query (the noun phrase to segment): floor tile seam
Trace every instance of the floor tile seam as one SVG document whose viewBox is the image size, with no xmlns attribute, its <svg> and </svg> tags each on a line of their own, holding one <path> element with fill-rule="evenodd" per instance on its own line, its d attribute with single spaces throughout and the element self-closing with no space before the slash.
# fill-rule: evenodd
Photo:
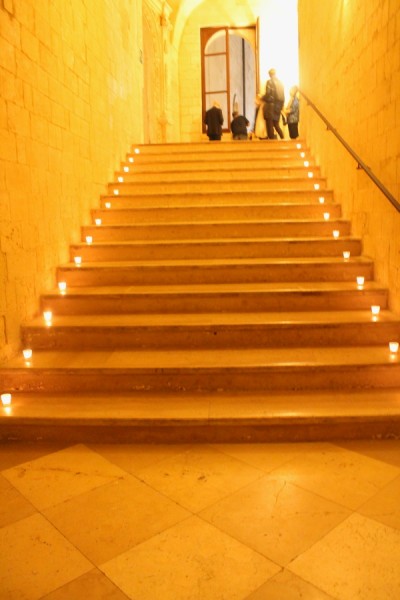
<svg viewBox="0 0 400 600">
<path fill-rule="evenodd" d="M 385 492 L 386 489 L 398 480 L 400 484 L 400 468 L 399 473 L 392 478 L 388 481 L 382 486 L 376 490 L 374 494 L 357 507 L 356 512 L 361 515 L 366 516 L 361 512 L 365 505 L 369 504 L 369 503 L 374 501 L 377 496 Z M 377 520 L 373 518 L 375 517 L 370 516 L 371 520 Z M 392 464 L 388 466 L 393 466 Z"/>
</svg>

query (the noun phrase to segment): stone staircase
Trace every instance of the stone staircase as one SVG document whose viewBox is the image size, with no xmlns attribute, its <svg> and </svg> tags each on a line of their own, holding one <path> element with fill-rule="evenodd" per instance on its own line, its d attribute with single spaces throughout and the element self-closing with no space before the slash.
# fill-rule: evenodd
<svg viewBox="0 0 400 600">
<path fill-rule="evenodd" d="M 253 142 L 147 145 L 132 149 L 92 215 L 93 225 L 82 227 L 82 242 L 70 246 L 70 262 L 57 268 L 55 289 L 42 295 L 38 315 L 22 327 L 21 353 L 0 367 L 0 391 L 13 393 L 12 406 L 0 410 L 0 439 L 35 439 L 77 441 L 283 441 L 396 436 L 400 435 L 400 371 L 398 355 L 389 352 L 388 342 L 400 340 L 400 318 L 389 311 L 388 291 L 374 281 L 373 262 L 362 254 L 361 240 L 355 238 L 307 149 L 293 141 Z M 33 349 L 32 359 L 23 358 L 22 348 Z M 380 313 L 374 317 L 370 306 L 380 306 Z M 365 277 L 363 286 L 356 283 L 359 276 Z M 66 285 L 65 291 L 58 289 L 60 281 Z"/>
</svg>

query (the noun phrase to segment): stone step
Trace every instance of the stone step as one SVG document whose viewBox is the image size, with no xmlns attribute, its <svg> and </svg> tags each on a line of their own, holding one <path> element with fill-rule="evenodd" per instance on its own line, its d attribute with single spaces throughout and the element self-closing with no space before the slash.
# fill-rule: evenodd
<svg viewBox="0 0 400 600">
<path fill-rule="evenodd" d="M 338 391 L 279 392 L 209 393 L 205 394 L 144 392 L 130 393 L 85 393 L 80 392 L 72 394 L 14 393 L 11 407 L 0 410 L 0 441 L 12 440 L 77 443 L 85 442 L 110 443 L 141 443 L 252 442 L 291 442 L 367 438 L 398 438 L 400 434 L 400 393 L 395 390 Z"/>
<path fill-rule="evenodd" d="M 57 281 L 65 281 L 68 286 L 129 285 L 156 285 L 167 284 L 172 285 L 214 283 L 247 283 L 319 281 L 353 281 L 356 285 L 356 277 L 364 275 L 365 281 L 373 280 L 373 262 L 365 257 L 352 257 L 347 262 L 338 257 L 326 257 L 322 258 L 280 259 L 244 259 L 165 261 L 136 261 L 93 263 L 83 263 L 79 266 L 67 264 L 57 268 Z"/>
<path fill-rule="evenodd" d="M 162 223 L 195 222 L 212 221 L 216 224 L 221 221 L 238 220 L 243 222 L 254 221 L 276 221 L 285 227 L 287 220 L 313 220 L 322 221 L 324 213 L 329 212 L 330 220 L 341 218 L 341 206 L 330 202 L 307 204 L 297 204 L 293 203 L 261 205 L 225 205 L 215 206 L 211 205 L 201 206 L 172 205 L 168 207 L 160 206 L 138 207 L 136 202 L 125 198 L 114 197 L 102 202 L 104 209 L 92 209 L 93 225 L 99 217 L 103 225 L 116 224 Z M 104 206 L 107 201 L 111 204 L 111 209 Z"/>
<path fill-rule="evenodd" d="M 160 154 L 154 157 L 140 155 L 133 162 L 125 161 L 121 162 L 121 170 L 115 172 L 115 181 L 120 176 L 124 177 L 128 174 L 143 173 L 163 173 L 171 171 L 176 172 L 189 171 L 187 172 L 214 171 L 226 171 L 239 169 L 241 170 L 285 168 L 285 169 L 309 167 L 311 169 L 315 170 L 316 166 L 315 162 L 311 157 L 301 156 L 300 153 L 283 158 L 279 156 L 266 157 L 264 152 L 257 155 L 245 153 L 235 153 L 234 155 L 228 156 L 221 161 L 218 156 L 203 156 L 201 161 L 198 157 L 182 155 L 178 157 L 163 156 L 163 161 Z"/>
<path fill-rule="evenodd" d="M 246 193 L 256 191 L 261 192 L 270 191 L 274 192 L 281 191 L 303 191 L 324 190 L 326 186 L 326 180 L 319 177 L 310 178 L 304 177 L 284 177 L 267 179 L 263 177 L 256 179 L 252 178 L 236 177 L 233 172 L 230 179 L 225 180 L 221 178 L 212 181 L 198 176 L 189 178 L 185 180 L 169 180 L 156 177 L 152 180 L 147 177 L 137 182 L 125 182 L 109 183 L 107 187 L 109 195 L 130 195 L 138 192 L 142 195 L 161 193 L 166 193 L 170 194 L 179 193 L 189 194 L 202 192 L 207 193 L 212 188 L 213 193 L 218 192 L 239 192 Z"/>
<path fill-rule="evenodd" d="M 330 217 L 328 221 L 315 220 L 311 221 L 257 221 L 216 221 L 153 223 L 135 223 L 129 224 L 122 222 L 111 226 L 102 223 L 102 227 L 94 226 L 86 226 L 82 228 L 82 241 L 86 241 L 86 236 L 92 236 L 94 242 L 107 241 L 172 240 L 219 239 L 225 239 L 254 238 L 255 240 L 266 239 L 316 238 L 332 238 L 334 229 L 339 231 L 340 238 L 351 236 L 351 226 L 349 221 Z"/>
<path fill-rule="evenodd" d="M 352 256 L 359 256 L 361 252 L 361 241 L 347 237 L 336 239 L 331 234 L 331 238 L 281 238 L 263 239 L 251 238 L 201 239 L 180 239 L 163 241 L 161 236 L 157 240 L 125 241 L 108 241 L 92 243 L 73 244 L 70 248 L 70 260 L 73 261 L 75 256 L 80 256 L 83 262 L 125 261 L 140 260 L 168 260 L 242 258 L 277 258 L 343 256 L 343 251 L 350 251 Z M 190 228 L 185 235 L 190 235 Z M 183 236 L 186 231 L 182 230 Z"/>
<path fill-rule="evenodd" d="M 379 305 L 381 310 L 388 309 L 388 291 L 374 282 L 368 282 L 360 289 L 352 282 L 332 283 L 306 282 L 299 284 L 285 283 L 234 284 L 175 286 L 171 285 L 131 287 L 91 287 L 67 288 L 66 293 L 62 295 L 58 290 L 42 295 L 40 301 L 40 312 L 51 310 L 55 315 L 102 314 L 134 314 L 173 313 L 242 312 L 347 310 L 370 310 L 371 305 Z"/>
<path fill-rule="evenodd" d="M 246 189 L 238 190 L 233 186 L 224 190 L 207 189 L 204 185 L 199 191 L 184 188 L 171 192 L 171 185 L 163 185 L 161 189 L 156 191 L 144 185 L 131 189 L 129 194 L 121 192 L 116 186 L 111 186 L 111 192 L 100 197 L 101 208 L 105 208 L 105 203 L 111 203 L 113 208 L 135 208 L 139 207 L 144 208 L 155 207 L 166 208 L 186 204 L 188 208 L 207 205 L 211 206 L 238 205 L 244 206 L 261 205 L 272 206 L 270 205 L 309 203 L 319 204 L 321 199 L 331 203 L 333 199 L 333 191 L 324 189 L 309 189 L 301 190 L 297 189 L 287 190 L 282 188 L 273 190 L 263 189 L 250 191 Z M 114 187 L 117 193 L 113 192 Z"/>
<path fill-rule="evenodd" d="M 243 141 L 224 140 L 221 144 L 211 144 L 206 140 L 198 142 L 186 142 L 152 144 L 148 145 L 144 144 L 135 144 L 127 155 L 134 158 L 153 155 L 168 156 L 175 156 L 192 155 L 196 157 L 202 155 L 209 156 L 213 154 L 221 157 L 230 154 L 244 153 L 253 155 L 254 152 L 261 152 L 267 156 L 275 154 L 279 156 L 289 153 L 295 153 L 299 151 L 309 151 L 304 140 L 299 139 L 295 141 L 291 140 L 257 141 L 253 140 Z"/>
<path fill-rule="evenodd" d="M 378 317 L 372 316 L 371 311 L 326 311 L 322 312 L 236 313 L 223 314 L 219 313 L 201 314 L 104 315 L 53 316 L 51 326 L 41 315 L 22 327 L 22 343 L 25 348 L 47 350 L 146 349 L 167 349 L 258 348 L 353 346 L 356 339 L 358 346 L 388 345 L 390 341 L 400 340 L 400 320 L 388 311 L 381 311 Z"/>
<path fill-rule="evenodd" d="M 252 392 L 318 390 L 331 390 L 394 389 L 400 387 L 400 368 L 398 355 L 391 355 L 386 345 L 373 347 L 295 348 L 276 348 L 230 349 L 158 350 L 36 351 L 28 366 L 21 355 L 16 356 L 0 369 L 0 389 L 7 392 L 76 393 L 110 393 L 154 391 L 163 392 L 220 392 L 231 393 L 241 391 Z"/>
<path fill-rule="evenodd" d="M 135 184 L 161 181 L 174 183 L 188 181 L 203 182 L 212 183 L 226 181 L 230 182 L 237 181 L 260 181 L 264 182 L 272 180 L 283 179 L 286 181 L 293 179 L 300 180 L 320 180 L 321 178 L 319 167 L 306 167 L 303 165 L 297 167 L 271 166 L 272 167 L 254 165 L 250 168 L 226 165 L 227 168 L 211 169 L 188 169 L 184 168 L 178 169 L 174 167 L 163 170 L 158 169 L 141 171 L 140 169 L 133 168 L 128 172 L 121 172 L 117 174 L 114 181 L 110 185 L 121 183 L 127 184 L 131 183 Z"/>
</svg>

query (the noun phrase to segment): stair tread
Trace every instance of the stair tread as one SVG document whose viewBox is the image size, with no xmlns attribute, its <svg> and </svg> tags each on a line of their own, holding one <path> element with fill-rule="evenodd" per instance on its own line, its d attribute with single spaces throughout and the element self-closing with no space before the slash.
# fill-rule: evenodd
<svg viewBox="0 0 400 600">
<path fill-rule="evenodd" d="M 52 322 L 53 327 L 142 327 L 199 327 L 204 326 L 237 328 L 243 326 L 251 327 L 270 326 L 290 327 L 294 326 L 362 324 L 396 323 L 400 324 L 400 316 L 394 314 L 387 310 L 381 311 L 375 322 L 372 319 L 371 312 L 366 310 L 352 311 L 341 311 L 286 312 L 230 313 L 184 313 L 176 314 L 172 313 L 160 314 L 154 313 L 150 315 L 142 314 L 122 314 L 54 315 Z M 48 328 L 42 316 L 38 316 L 30 321 L 26 326 Z"/>
<path fill-rule="evenodd" d="M 77 247 L 105 247 L 109 246 L 114 247 L 123 246 L 121 247 L 138 246 L 155 246 L 159 245 L 168 246 L 176 245 L 183 246 L 205 245 L 218 244 L 223 245 L 240 244 L 244 245 L 273 243 L 276 244 L 301 244 L 308 243 L 312 244 L 323 243 L 337 243 L 341 241 L 352 242 L 360 242 L 359 238 L 348 235 L 342 235 L 339 239 L 335 239 L 327 234 L 326 236 L 314 237 L 253 237 L 207 238 L 185 239 L 181 238 L 171 239 L 154 239 L 108 240 L 94 241 L 88 245 L 86 242 L 78 242 L 70 245 L 74 248 Z"/>
<path fill-rule="evenodd" d="M 61 371 L 93 371 L 105 372 L 109 371 L 162 370 L 223 369 L 229 372 L 236 369 L 262 369 L 267 371 L 273 369 L 300 369 L 308 367 L 314 369 L 328 369 L 332 366 L 357 369 L 364 366 L 385 366 L 398 367 L 400 363 L 399 355 L 391 355 L 387 345 L 377 346 L 325 347 L 256 348 L 222 349 L 144 350 L 64 351 L 35 351 L 28 368 L 21 353 L 1 364 L 3 370 L 21 370 L 29 372 L 38 370 Z"/>
<path fill-rule="evenodd" d="M 48 419 L 55 424 L 59 422 L 102 422 L 106 423 L 115 422 L 125 423 L 129 420 L 160 422 L 176 421 L 193 422 L 230 420 L 234 422 L 255 419 L 259 422 L 285 421 L 334 418 L 339 420 L 363 417 L 367 419 L 391 416 L 400 417 L 400 392 L 395 390 L 374 390 L 370 391 L 327 392 L 323 391 L 293 392 L 289 395 L 284 393 L 235 393 L 201 394 L 187 393 L 183 394 L 146 392 L 128 394 L 114 393 L 110 399 L 110 394 L 57 394 L 13 393 L 12 408 L 8 411 L 0 410 L 0 422 L 18 421 L 35 422 Z"/>
</svg>

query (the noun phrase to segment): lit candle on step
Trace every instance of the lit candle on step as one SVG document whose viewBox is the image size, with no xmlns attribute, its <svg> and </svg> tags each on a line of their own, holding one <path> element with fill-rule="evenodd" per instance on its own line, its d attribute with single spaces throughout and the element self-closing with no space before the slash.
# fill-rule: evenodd
<svg viewBox="0 0 400 600">
<path fill-rule="evenodd" d="M 78 256 L 74 257 L 74 259 L 75 265 L 79 267 L 81 265 L 82 261 L 82 257 L 81 256 Z"/>
<path fill-rule="evenodd" d="M 301 143 L 297 143 L 296 145 L 297 149 L 301 149 L 302 145 L 301 147 Z"/>
<path fill-rule="evenodd" d="M 46 323 L 47 324 L 51 324 L 52 318 L 52 311 L 48 310 L 47 310 L 43 312 L 43 317 Z"/>
<path fill-rule="evenodd" d="M 96 218 L 95 220 L 95 224 L 96 226 L 100 226 L 102 223 L 102 219 L 100 218 Z"/>
<path fill-rule="evenodd" d="M 338 230 L 333 230 L 332 234 L 335 239 L 338 239 L 340 235 L 340 231 Z"/>
<path fill-rule="evenodd" d="M 343 251 L 343 256 L 344 260 L 348 260 L 350 257 L 350 251 Z"/>
<path fill-rule="evenodd" d="M 125 179 L 121 176 L 118 176 L 118 182 L 122 183 L 124 180 Z"/>
<path fill-rule="evenodd" d="M 324 212 L 326 213 L 323 213 L 324 220 L 328 221 L 330 218 L 330 213 L 328 212 Z"/>
<path fill-rule="evenodd" d="M 317 190 L 321 189 L 320 188 L 320 184 L 316 183 L 314 185 L 314 189 Z"/>
<path fill-rule="evenodd" d="M 319 202 L 320 204 L 324 204 L 325 202 L 325 198 L 322 196 L 319 197 Z"/>
<path fill-rule="evenodd" d="M 134 158 L 133 157 L 129 157 L 129 159 L 128 159 L 130 163 L 133 163 L 134 162 Z"/>
<path fill-rule="evenodd" d="M 58 281 L 58 287 L 61 294 L 65 293 L 67 287 L 67 283 L 64 281 L 60 281 L 59 283 Z"/>
<path fill-rule="evenodd" d="M 119 195 L 119 190 L 118 189 L 114 189 L 114 191 L 113 189 L 114 195 Z"/>
<path fill-rule="evenodd" d="M 313 172 L 309 171 L 311 172 L 308 172 L 308 176 L 309 178 L 313 178 L 314 176 Z"/>
<path fill-rule="evenodd" d="M 28 361 L 32 358 L 32 349 L 23 349 L 23 355 L 25 360 Z"/>
<path fill-rule="evenodd" d="M 140 153 L 140 149 L 139 148 L 135 148 L 134 152 L 136 153 L 134 154 L 139 154 Z"/>
<path fill-rule="evenodd" d="M 111 203 L 109 202 L 105 202 L 105 207 L 106 209 L 110 209 L 111 207 Z"/>
<path fill-rule="evenodd" d="M 397 342 L 389 342 L 389 349 L 392 354 L 394 354 L 398 353 L 399 347 L 399 343 Z"/>
<path fill-rule="evenodd" d="M 1 401 L 3 406 L 7 406 L 11 405 L 12 397 L 13 396 L 9 393 L 4 393 L 2 394 L 1 395 Z"/>
<path fill-rule="evenodd" d="M 123 170 L 125 171 L 123 172 L 129 172 L 129 166 L 124 166 Z"/>
<path fill-rule="evenodd" d="M 309 167 L 309 161 L 304 161 L 304 167 Z"/>
<path fill-rule="evenodd" d="M 357 276 L 356 281 L 358 286 L 362 287 L 364 284 L 365 278 L 362 276 Z"/>
<path fill-rule="evenodd" d="M 305 156 L 305 152 L 301 152 L 300 155 L 301 158 L 304 158 Z"/>
<path fill-rule="evenodd" d="M 87 244 L 89 245 L 92 244 L 93 240 L 93 237 L 89 235 L 85 238 Z"/>
<path fill-rule="evenodd" d="M 380 306 L 378 305 L 372 305 L 371 308 L 371 313 L 375 316 L 379 314 L 380 312 Z"/>
</svg>

